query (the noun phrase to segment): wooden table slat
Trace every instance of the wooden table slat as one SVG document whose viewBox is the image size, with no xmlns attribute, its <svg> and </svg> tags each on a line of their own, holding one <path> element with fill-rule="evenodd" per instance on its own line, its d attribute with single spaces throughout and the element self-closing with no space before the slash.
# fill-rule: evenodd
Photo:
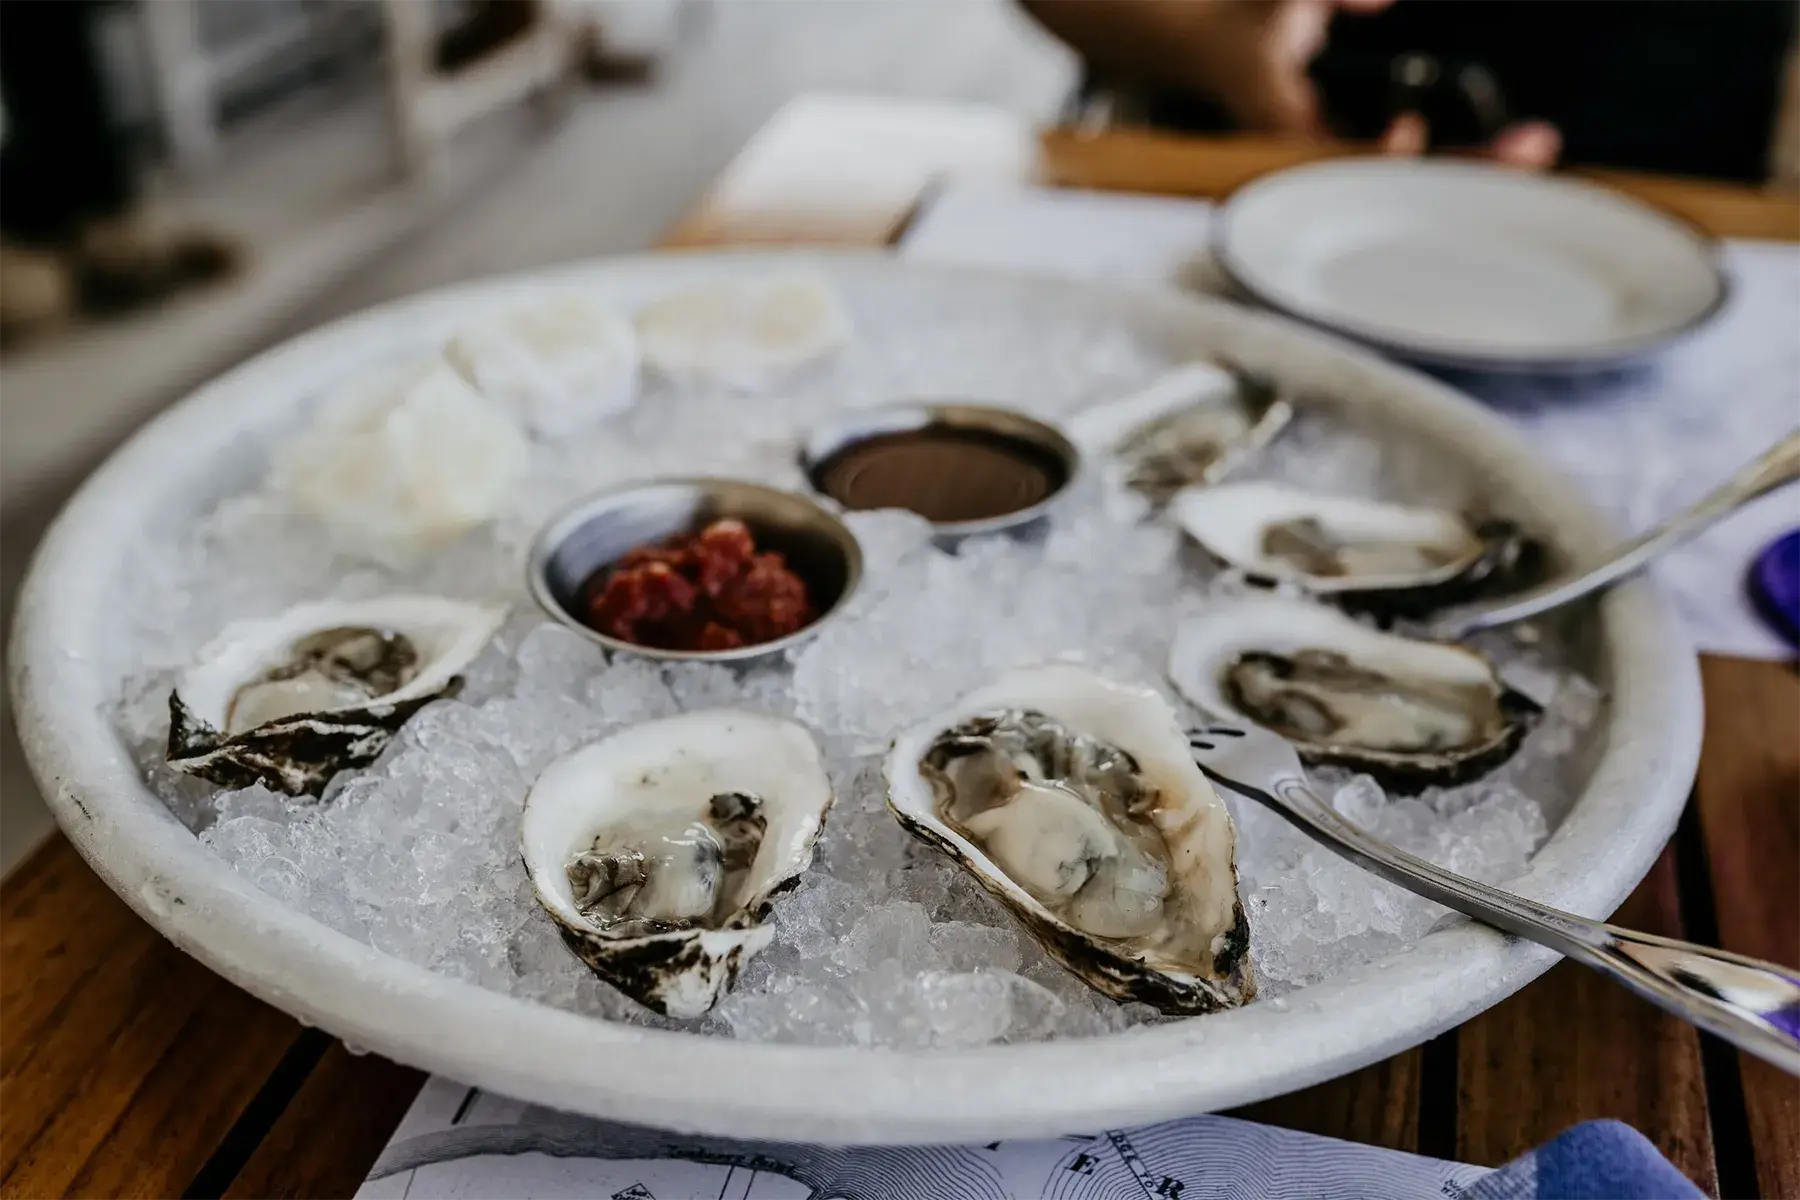
<svg viewBox="0 0 1800 1200">
<path fill-rule="evenodd" d="M 108 961 L 148 946 L 159 937 L 88 871 L 67 841 L 57 835 L 33 853 L 4 884 L 5 920 L 0 925 L 0 961 L 15 965 L 0 980 L 0 1079 L 12 1074 L 24 1056 L 33 1053 L 48 1029 L 59 1020 L 70 999 L 84 990 Z M 93 952 L 100 945 L 110 949 L 106 957 Z"/>
<path fill-rule="evenodd" d="M 1713 1196 L 1718 1186 L 1699 1040 L 1693 1029 L 1588 969 L 1565 961 L 1512 997 L 1466 1023 L 1460 1030 L 1457 1158 L 1496 1167 L 1580 1121 L 1608 1117 L 1624 1121 L 1642 1132 L 1687 1176 Z M 1619 923 L 1652 932 L 1681 937 L 1674 852 L 1671 846 L 1616 916 Z"/>
<path fill-rule="evenodd" d="M 38 883 L 43 891 L 21 904 L 13 903 L 13 878 L 0 891 L 6 900 L 6 924 L 13 927 L 15 911 L 28 910 L 17 922 L 26 935 L 6 944 L 0 964 L 0 1007 L 10 1015 L 0 1052 L 0 1109 L 8 1118 L 0 1123 L 0 1181 L 9 1176 L 26 1142 L 42 1138 L 52 1121 L 85 1090 L 82 1083 L 90 1071 L 122 1056 L 147 1070 L 161 1052 L 162 1042 L 139 1048 L 133 1023 L 147 1005 L 176 1007 L 165 1027 L 145 1031 L 153 1038 L 167 1038 L 188 1009 L 187 989 L 163 987 L 186 968 L 202 979 L 209 974 L 183 955 L 159 956 L 164 941 L 90 873 L 66 841 L 57 837 L 36 852 L 21 874 L 21 892 Z M 85 970 L 36 972 L 40 950 L 52 950 L 60 957 L 85 962 Z M 58 919 L 64 911 L 82 914 L 91 925 L 61 925 Z M 105 930 L 100 942 L 85 941 L 95 929 Z M 37 1120 L 20 1119 L 27 1112 Z"/>
<path fill-rule="evenodd" d="M 111 907 L 112 894 L 109 890 L 64 892 L 68 874 L 61 869 L 73 849 L 65 844 L 58 848 L 55 838 L 46 838 L 2 881 L 8 906 L 6 923 L 0 925 L 0 951 L 10 951 L 26 945 L 45 952 L 34 964 L 34 978 L 42 978 L 46 970 L 68 960 L 66 943 L 46 946 L 44 936 L 90 925 L 94 906 Z M 31 998 L 32 991 L 0 993 L 0 1004 Z M 84 968 L 92 964 L 79 962 Z"/>
<path fill-rule="evenodd" d="M 1800 862 L 1800 678 L 1791 664 L 1734 662 L 1708 659 L 1701 663 L 1707 699 L 1706 741 L 1694 796 L 1705 844 L 1719 944 L 1726 949 L 1790 965 L 1800 965 L 1800 900 L 1794 885 L 1795 865 Z M 1766 1197 L 1800 1197 L 1800 1081 L 1748 1056 L 1739 1056 L 1742 1087 L 1759 1192 Z"/>
<path fill-rule="evenodd" d="M 67 841 L 57 836 L 0 888 L 0 912 L 8 926 L 28 903 L 16 903 L 15 887 L 42 911 L 46 895 L 120 932 L 106 942 L 91 972 L 56 975 L 32 971 L 38 956 L 30 938 L 10 944 L 0 962 L 0 995 L 32 991 L 34 1004 L 48 1007 L 54 1019 L 16 1040 L 11 1024 L 4 1029 L 11 1061 L 0 1081 L 0 1195 L 179 1195 L 300 1031 L 297 1023 L 215 975 L 145 925 L 86 868 Z M 80 930 L 62 929 L 57 937 L 77 940 Z"/>
<path fill-rule="evenodd" d="M 1412 1049 L 1352 1073 L 1315 1086 L 1233 1110 L 1229 1115 L 1266 1124 L 1408 1152 L 1419 1152 L 1419 1111 L 1422 1050 Z"/>
<path fill-rule="evenodd" d="M 1295 165 L 1367 152 L 1365 148 L 1341 143 L 1297 140 L 1277 141 L 1261 137 L 1181 138 L 1146 130 L 1118 129 L 1096 136 L 1053 128 L 1042 135 L 1040 175 L 1045 182 L 1066 187 L 1219 198 L 1261 175 Z M 1614 170 L 1582 170 L 1574 173 L 1598 181 L 1676 214 L 1714 236 L 1800 240 L 1800 197 L 1787 193 Z"/>
<path fill-rule="evenodd" d="M 173 991 L 157 995 L 151 1003 L 160 1015 L 169 1005 L 181 1011 L 174 1024 L 147 1027 L 134 1021 L 146 1000 L 145 987 L 178 980 L 176 971 L 160 970 L 152 942 L 124 943 L 57 1006 L 57 1021 L 30 1041 L 20 1041 L 17 1061 L 0 1079 L 0 1157 L 9 1166 L 0 1186 L 12 1179 L 15 1171 L 30 1169 L 30 1156 L 56 1140 L 57 1125 L 67 1117 L 73 1130 L 105 1129 L 114 1103 L 122 1105 L 145 1071 L 161 1056 L 185 1013 L 188 997 Z M 127 1092 L 96 1096 L 92 1091 L 96 1074 L 106 1074 L 110 1066 L 126 1072 Z"/>
<path fill-rule="evenodd" d="M 358 1188 L 425 1081 L 425 1074 L 374 1055 L 353 1056 L 339 1043 L 333 1043 L 223 1195 L 254 1199 L 262 1197 L 348 1196 Z"/>
<path fill-rule="evenodd" d="M 1041 137 L 1040 179 L 1053 186 L 1106 191 L 1119 191 L 1217 199 L 1257 177 L 1292 166 L 1357 153 L 1357 148 L 1341 143 L 1256 137 L 1178 138 L 1148 130 L 1117 128 L 1096 136 L 1065 129 L 1048 129 Z"/>
<path fill-rule="evenodd" d="M 103 1146 L 89 1156 L 67 1190 L 71 1195 L 167 1197 L 185 1192 L 302 1032 L 297 1022 L 215 976 L 202 1000 L 165 1053 L 144 1078 L 126 1109 L 105 1133 Z"/>
</svg>

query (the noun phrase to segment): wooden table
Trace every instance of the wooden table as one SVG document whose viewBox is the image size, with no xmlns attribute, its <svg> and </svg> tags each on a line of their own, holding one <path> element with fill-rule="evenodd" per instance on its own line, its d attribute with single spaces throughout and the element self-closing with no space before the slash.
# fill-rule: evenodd
<svg viewBox="0 0 1800 1200">
<path fill-rule="evenodd" d="M 57 836 L 0 885 L 0 1195 L 294 1196 L 347 1194 L 355 1189 L 423 1081 L 420 1072 L 348 1048 L 247 995 L 181 954 L 132 914 Z M 1564 963 L 1504 1003 L 1440 1038 L 1348 1076 L 1243 1110 L 1244 1117 L 1349 1139 L 1488 1165 L 1499 1164 L 1579 1120 L 1615 1116 L 1644 1132 L 1703 1189 L 1724 1196 L 1800 1196 L 1800 1083 L 1703 1036 L 1586 971 Z M 1800 684 L 1791 665 L 1708 658 L 1702 662 L 1708 719 L 1695 797 L 1672 844 L 1618 915 L 1621 922 L 1791 964 L 1800 963 Z M 1047 183 L 1216 197 L 1257 173 L 1320 155 L 1320 148 L 1246 139 L 1200 141 L 1121 131 L 1087 138 L 1054 131 L 1043 137 L 1035 170 Z M 1608 174 L 1606 180 L 1680 213 L 1719 235 L 1800 238 L 1800 205 L 1740 188 Z M 818 199 L 804 197 L 788 212 L 762 176 L 755 210 L 734 204 L 730 172 L 712 196 L 669 234 L 671 244 L 813 239 L 801 217 Z M 845 203 L 813 224 L 829 241 L 880 244 L 895 237 L 937 168 L 925 155 L 904 188 L 889 168 L 878 187 L 826 179 Z"/>
</svg>

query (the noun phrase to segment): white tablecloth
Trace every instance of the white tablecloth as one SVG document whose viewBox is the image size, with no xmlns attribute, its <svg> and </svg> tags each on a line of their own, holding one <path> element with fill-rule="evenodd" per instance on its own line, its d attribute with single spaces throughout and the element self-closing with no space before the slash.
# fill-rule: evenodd
<svg viewBox="0 0 1800 1200">
<path fill-rule="evenodd" d="M 1576 380 L 1530 380 L 1457 374 L 1450 381 L 1507 413 L 1628 532 L 1640 531 L 1696 499 L 1800 423 L 1800 246 L 1733 240 L 1723 250 L 1734 288 L 1728 307 L 1711 325 L 1641 369 Z M 1207 253 L 1213 206 L 1203 201 L 1124 194 L 964 185 L 940 192 L 914 223 L 902 246 L 906 257 L 1027 269 L 1080 278 L 1216 289 L 1221 283 Z M 1791 652 L 1750 608 L 1742 583 L 1755 552 L 1782 533 L 1800 526 L 1800 487 L 1767 496 L 1661 561 L 1655 569 L 1701 650 L 1750 657 L 1783 657 Z"/>
</svg>

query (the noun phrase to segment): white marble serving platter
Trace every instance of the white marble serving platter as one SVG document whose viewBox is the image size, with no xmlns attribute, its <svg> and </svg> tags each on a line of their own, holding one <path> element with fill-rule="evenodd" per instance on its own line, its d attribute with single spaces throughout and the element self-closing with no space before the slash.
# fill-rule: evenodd
<svg viewBox="0 0 1800 1200">
<path fill-rule="evenodd" d="M 363 314 L 292 341 L 223 376 L 146 427 L 93 476 L 51 529 L 23 591 L 12 641 L 12 684 L 23 742 L 35 773 L 71 841 L 110 886 L 179 947 L 266 1000 L 363 1048 L 519 1098 L 608 1119 L 714 1134 L 841 1143 L 965 1142 L 1143 1122 L 1245 1103 L 1333 1077 L 1418 1043 L 1504 998 L 1548 967 L 1552 954 L 1462 922 L 1447 922 L 1406 950 L 1274 1000 L 1227 1013 L 1093 1037 L 959 1050 L 901 1051 L 763 1044 L 600 1020 L 454 979 L 377 950 L 276 901 L 206 848 L 149 787 L 117 718 L 130 647 L 118 615 L 144 548 L 205 514 L 253 471 L 264 447 L 297 424 L 300 407 L 326 384 L 405 345 L 428 345 L 497 297 L 556 283 L 590 290 L 627 306 L 685 282 L 799 266 L 817 268 L 861 295 L 891 287 L 908 298 L 897 310 L 931 311 L 933 296 L 999 314 L 1046 298 L 1112 329 L 1122 322 L 1175 357 L 1219 351 L 1295 387 L 1328 395 L 1352 419 L 1403 427 L 1509 511 L 1548 532 L 1564 557 L 1591 556 L 1614 539 L 1606 521 L 1506 423 L 1445 386 L 1333 338 L 1212 300 L 900 262 L 888 256 L 745 253 L 624 258 L 438 292 Z M 1514 888 L 1590 916 L 1609 913 L 1644 875 L 1674 827 L 1693 777 L 1701 727 L 1696 660 L 1665 605 L 1649 585 L 1630 584 L 1599 605 L 1586 669 L 1607 692 L 1586 784 Z"/>
</svg>

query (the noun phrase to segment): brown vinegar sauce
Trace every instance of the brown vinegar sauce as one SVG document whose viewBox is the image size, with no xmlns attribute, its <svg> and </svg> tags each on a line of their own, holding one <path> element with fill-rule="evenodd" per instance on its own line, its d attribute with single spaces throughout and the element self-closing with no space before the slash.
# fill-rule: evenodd
<svg viewBox="0 0 1800 1200">
<path fill-rule="evenodd" d="M 938 524 L 988 519 L 1018 512 L 1043 501 L 1067 483 L 1066 467 L 1051 454 L 1017 438 L 989 432 L 946 426 L 927 426 L 919 429 L 875 435 L 840 449 L 814 468 L 815 486 L 851 511 L 891 508 L 904 508 Z"/>
</svg>

